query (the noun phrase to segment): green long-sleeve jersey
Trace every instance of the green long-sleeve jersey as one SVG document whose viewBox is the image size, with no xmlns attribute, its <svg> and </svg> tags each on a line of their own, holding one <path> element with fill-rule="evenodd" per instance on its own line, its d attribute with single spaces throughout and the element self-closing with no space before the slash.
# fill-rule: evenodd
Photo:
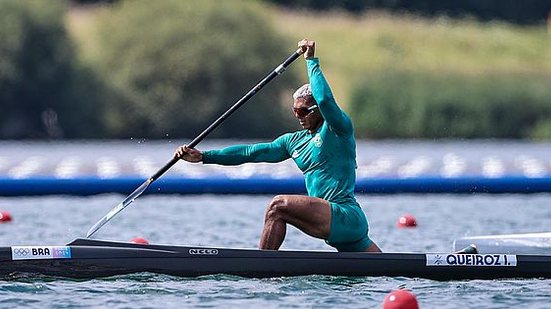
<svg viewBox="0 0 551 309">
<path fill-rule="evenodd" d="M 219 150 L 203 151 L 203 164 L 237 165 L 249 162 L 279 162 L 292 158 L 304 175 L 308 195 L 321 198 L 330 202 L 352 204 L 358 205 L 354 197 L 356 158 L 356 147 L 353 126 L 351 120 L 337 105 L 330 88 L 321 70 L 318 58 L 311 58 L 306 61 L 312 93 L 324 120 L 323 124 L 313 133 L 303 130 L 285 134 L 268 143 L 260 143 L 249 145 L 240 145 L 232 146 Z"/>
</svg>

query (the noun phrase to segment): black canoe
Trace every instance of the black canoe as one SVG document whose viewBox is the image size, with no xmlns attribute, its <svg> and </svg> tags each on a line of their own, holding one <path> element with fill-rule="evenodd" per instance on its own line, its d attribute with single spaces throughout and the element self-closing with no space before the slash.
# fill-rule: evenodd
<svg viewBox="0 0 551 309">
<path fill-rule="evenodd" d="M 434 253 L 429 254 L 409 253 L 384 253 L 380 254 L 358 253 L 342 253 L 322 251 L 279 251 L 158 245 L 145 245 L 121 242 L 81 239 L 77 239 L 65 246 L 17 246 L 0 248 L 0 277 L 5 279 L 36 275 L 75 278 L 95 278 L 145 272 L 187 277 L 215 274 L 228 274 L 246 277 L 267 277 L 317 275 L 346 276 L 397 276 L 423 278 L 439 280 L 518 278 L 551 278 L 551 255 L 462 254 Z"/>
</svg>

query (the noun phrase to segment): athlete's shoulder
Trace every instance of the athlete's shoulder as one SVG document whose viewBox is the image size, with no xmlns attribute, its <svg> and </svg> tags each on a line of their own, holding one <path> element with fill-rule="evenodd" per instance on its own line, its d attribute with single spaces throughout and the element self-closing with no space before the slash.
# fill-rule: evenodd
<svg viewBox="0 0 551 309">
<path fill-rule="evenodd" d="M 288 142 L 290 142 L 302 139 L 303 137 L 307 135 L 307 130 L 299 130 L 297 131 L 289 132 L 284 134 L 279 137 L 280 138 Z"/>
<path fill-rule="evenodd" d="M 276 138 L 273 142 L 275 144 L 283 145 L 287 146 L 291 144 L 295 141 L 296 141 L 299 135 L 295 134 L 301 131 L 297 131 L 295 132 L 291 132 L 283 134 Z"/>
</svg>

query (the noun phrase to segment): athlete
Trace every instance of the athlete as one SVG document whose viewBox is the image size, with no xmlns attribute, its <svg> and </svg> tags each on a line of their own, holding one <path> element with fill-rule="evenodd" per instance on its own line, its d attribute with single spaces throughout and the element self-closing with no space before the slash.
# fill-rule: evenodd
<svg viewBox="0 0 551 309">
<path fill-rule="evenodd" d="M 315 41 L 303 40 L 297 44 L 304 51 L 310 83 L 302 86 L 293 95 L 293 112 L 304 130 L 285 134 L 268 143 L 231 146 L 220 150 L 200 151 L 183 145 L 176 150 L 175 156 L 189 162 L 202 162 L 206 164 L 237 165 L 249 162 L 279 162 L 292 158 L 304 175 L 308 196 L 298 195 L 278 195 L 272 199 L 266 210 L 264 226 L 259 245 L 260 249 L 278 250 L 283 243 L 286 233 L 286 225 L 291 224 L 310 236 L 322 239 L 339 251 L 358 252 L 382 252 L 379 248 L 368 236 L 368 223 L 364 213 L 354 196 L 356 160 L 354 132 L 351 120 L 338 106 L 320 67 L 319 59 L 315 57 Z"/>
</svg>

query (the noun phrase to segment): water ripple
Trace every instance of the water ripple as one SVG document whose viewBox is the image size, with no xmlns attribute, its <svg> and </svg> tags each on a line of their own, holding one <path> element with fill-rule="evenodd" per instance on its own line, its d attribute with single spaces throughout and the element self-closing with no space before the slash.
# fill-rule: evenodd
<svg viewBox="0 0 551 309">
<path fill-rule="evenodd" d="M 416 294 L 422 308 L 506 308 L 510 307 L 547 308 L 551 302 L 551 280 L 473 280 L 441 282 L 429 280 L 398 277 L 361 278 L 324 276 L 312 276 L 254 279 L 223 275 L 188 278 L 143 273 L 93 280 L 75 280 L 27 277 L 9 281 L 0 281 L 0 307 L 49 308 L 161 308 L 202 307 L 321 308 L 349 307 L 354 308 L 378 308 L 388 291 L 404 288 Z M 371 236 L 385 251 L 400 252 L 450 252 L 453 238 L 470 235 L 546 231 L 551 215 L 549 208 L 551 194 L 531 195 L 426 195 L 360 196 L 359 199 L 370 219 Z M 155 243 L 255 248 L 258 242 L 266 203 L 271 196 L 222 196 L 205 195 L 195 196 L 164 195 L 160 196 L 143 196 L 99 232 L 98 238 L 128 240 L 136 236 L 142 236 Z M 88 197 L 48 197 L 0 198 L 0 209 L 10 211 L 15 221 L 0 228 L 0 241 L 4 246 L 11 245 L 62 244 L 82 235 L 96 220 L 124 197 L 113 194 Z M 282 249 L 332 250 L 321 241 L 315 240 L 290 227 Z M 405 212 L 416 214 L 419 226 L 415 229 L 396 229 L 396 219 Z"/>
</svg>

